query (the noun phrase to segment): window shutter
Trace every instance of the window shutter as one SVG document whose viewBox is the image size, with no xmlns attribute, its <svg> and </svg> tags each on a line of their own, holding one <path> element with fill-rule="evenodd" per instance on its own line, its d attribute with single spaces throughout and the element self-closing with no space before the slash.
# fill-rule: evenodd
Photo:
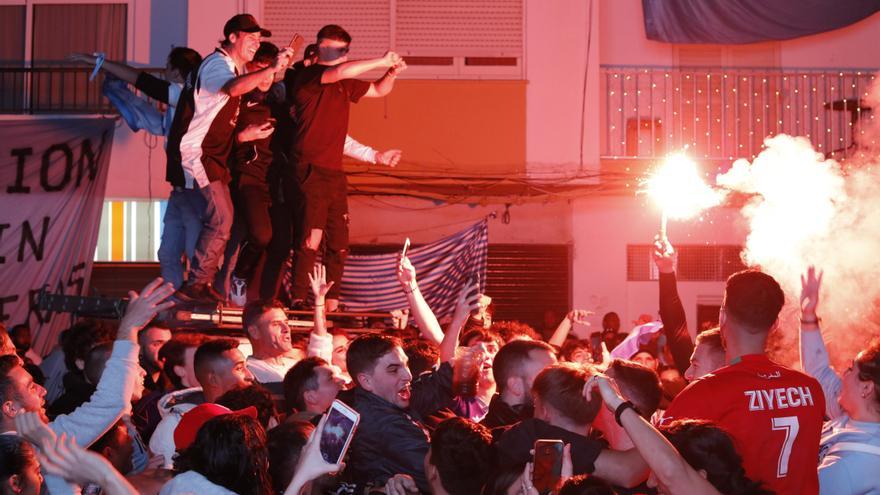
<svg viewBox="0 0 880 495">
<path fill-rule="evenodd" d="M 377 57 L 385 53 L 391 46 L 391 0 L 343 0 L 330 2 L 318 0 L 265 0 L 263 11 L 263 22 L 266 28 L 272 31 L 272 41 L 280 47 L 286 46 L 295 32 L 301 34 L 308 44 L 315 42 L 317 33 L 324 25 L 337 24 L 349 32 L 353 39 L 349 59 L 355 59 Z"/>
<path fill-rule="evenodd" d="M 491 57 L 523 57 L 523 0 L 396 0 L 396 49 L 404 55 L 434 56 Z"/>
</svg>

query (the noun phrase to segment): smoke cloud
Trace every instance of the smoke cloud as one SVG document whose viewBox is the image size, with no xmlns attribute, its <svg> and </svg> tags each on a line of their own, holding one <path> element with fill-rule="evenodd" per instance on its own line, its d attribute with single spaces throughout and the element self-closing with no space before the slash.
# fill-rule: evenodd
<svg viewBox="0 0 880 495">
<path fill-rule="evenodd" d="M 848 162 L 846 169 L 837 162 L 817 153 L 806 138 L 779 135 L 765 140 L 765 150 L 750 164 L 745 160 L 736 160 L 729 172 L 717 177 L 718 185 L 747 197 L 741 212 L 750 226 L 743 257 L 748 266 L 757 267 L 776 278 L 786 292 L 788 303 L 783 311 L 781 330 L 771 339 L 770 350 L 774 357 L 789 365 L 798 361 L 797 335 L 799 312 L 800 276 L 810 264 L 825 271 L 819 309 L 823 330 L 832 358 L 838 370 L 858 353 L 872 337 L 880 333 L 875 303 L 880 297 L 880 167 L 865 157 L 858 163 Z M 865 128 L 864 136 L 873 135 L 873 130 Z"/>
</svg>

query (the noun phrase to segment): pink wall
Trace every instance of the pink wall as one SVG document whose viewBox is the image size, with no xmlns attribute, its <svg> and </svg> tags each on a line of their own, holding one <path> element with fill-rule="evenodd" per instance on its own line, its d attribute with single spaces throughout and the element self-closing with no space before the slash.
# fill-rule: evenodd
<svg viewBox="0 0 880 495">
<path fill-rule="evenodd" d="M 574 245 L 574 276 L 573 299 L 575 306 L 596 311 L 594 326 L 601 324 L 601 315 L 609 311 L 617 311 L 626 325 L 642 313 L 656 314 L 658 293 L 657 282 L 628 282 L 626 274 L 626 246 L 630 244 L 650 244 L 659 228 L 659 213 L 643 196 L 635 197 L 597 197 L 574 201 L 571 219 Z M 745 235 L 738 212 L 732 209 L 719 208 L 706 212 L 703 221 L 669 222 L 668 234 L 671 244 L 744 244 Z M 679 282 L 679 289 L 689 322 L 693 323 L 696 318 L 697 297 L 720 297 L 723 287 L 722 282 Z"/>
</svg>

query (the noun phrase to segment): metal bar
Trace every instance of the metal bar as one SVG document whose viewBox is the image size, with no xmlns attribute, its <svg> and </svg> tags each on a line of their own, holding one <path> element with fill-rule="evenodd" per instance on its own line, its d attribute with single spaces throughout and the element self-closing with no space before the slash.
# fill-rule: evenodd
<svg viewBox="0 0 880 495">
<path fill-rule="evenodd" d="M 606 115 L 605 119 L 606 123 L 605 127 L 606 137 L 606 155 L 611 154 L 611 129 L 610 125 L 611 121 L 610 104 L 611 97 L 610 82 L 610 75 L 607 70 L 605 73 L 605 89 Z"/>
<path fill-rule="evenodd" d="M 726 125 L 727 119 L 727 115 L 725 101 L 727 101 L 726 88 L 727 75 L 723 73 L 721 78 L 720 101 L 721 123 L 720 130 L 721 128 L 721 154 L 722 158 L 730 155 L 727 152 L 727 129 Z"/>
<path fill-rule="evenodd" d="M 636 151 L 635 155 L 640 158 L 641 154 L 641 125 L 640 102 L 640 88 L 639 73 L 637 70 L 634 77 L 635 87 L 635 105 L 634 109 L 635 115 L 636 131 L 635 135 L 636 143 Z"/>
<path fill-rule="evenodd" d="M 620 81 L 620 92 L 621 104 L 619 108 L 620 110 L 621 125 L 620 126 L 622 138 L 619 145 L 623 148 L 620 151 L 619 156 L 626 156 L 626 122 L 625 113 L 626 99 L 624 95 L 624 78 L 622 72 L 619 77 Z"/>
<path fill-rule="evenodd" d="M 649 115 L 650 121 L 651 143 L 651 157 L 655 158 L 657 157 L 656 148 L 656 123 L 654 109 L 655 104 L 654 97 L 654 71 L 652 70 L 646 69 L 646 73 L 650 74 L 649 81 L 649 89 L 650 111 Z"/>
</svg>

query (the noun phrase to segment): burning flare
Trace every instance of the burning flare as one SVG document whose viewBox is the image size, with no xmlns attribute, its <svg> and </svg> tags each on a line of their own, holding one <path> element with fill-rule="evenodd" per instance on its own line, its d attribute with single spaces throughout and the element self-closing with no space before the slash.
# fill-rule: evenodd
<svg viewBox="0 0 880 495">
<path fill-rule="evenodd" d="M 708 186 L 700 176 L 695 162 L 683 154 L 679 153 L 669 156 L 661 167 L 643 181 L 641 192 L 647 193 L 662 210 L 661 233 L 665 235 L 667 218 L 683 220 L 691 218 L 708 208 L 719 205 L 723 198 L 723 193 Z"/>
</svg>

